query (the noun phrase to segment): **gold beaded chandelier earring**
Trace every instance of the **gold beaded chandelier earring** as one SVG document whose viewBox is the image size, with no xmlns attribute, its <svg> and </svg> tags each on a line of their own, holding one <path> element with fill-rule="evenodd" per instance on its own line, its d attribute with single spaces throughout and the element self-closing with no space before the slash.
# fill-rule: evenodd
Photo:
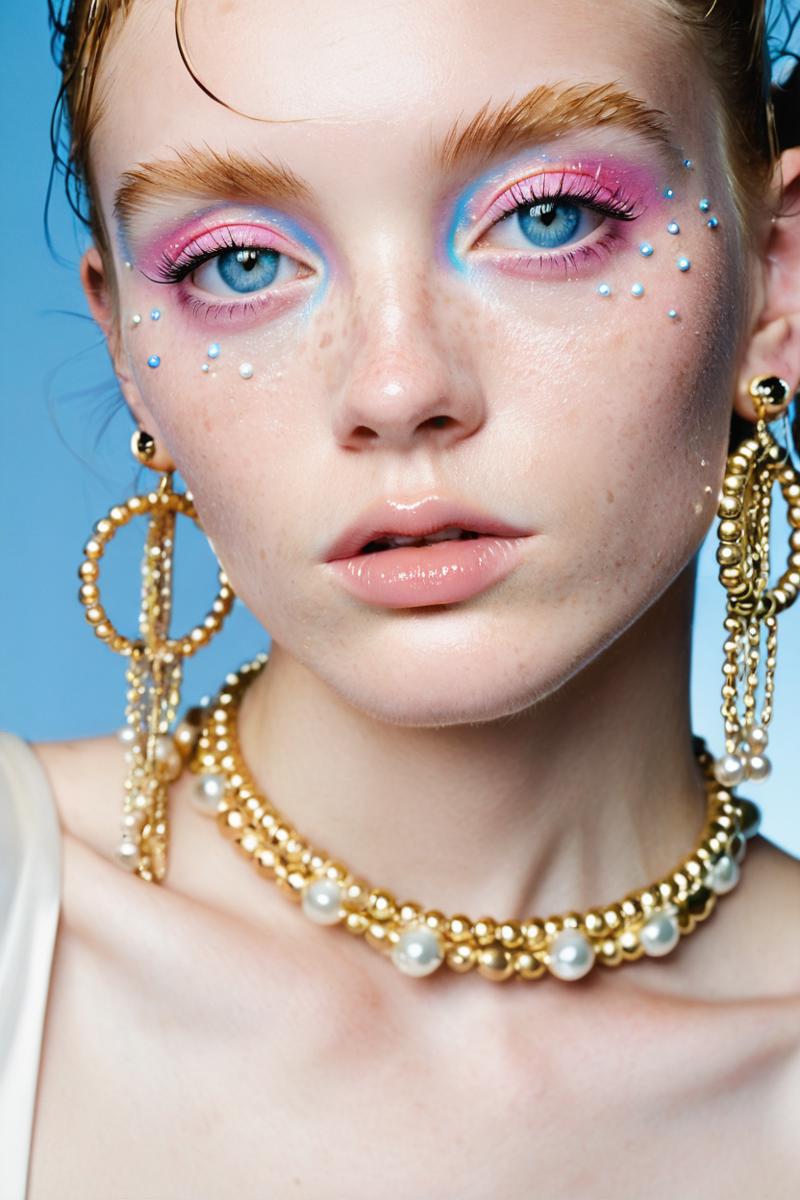
<svg viewBox="0 0 800 1200">
<path fill-rule="evenodd" d="M 169 637 L 172 598 L 175 519 L 179 512 L 199 524 L 191 493 L 172 490 L 173 468 L 163 470 L 157 488 L 113 506 L 94 526 L 78 572 L 82 583 L 78 595 L 96 635 L 114 651 L 128 658 L 126 723 L 120 731 L 129 767 L 124 790 L 121 839 L 116 852 L 119 863 L 148 882 L 162 882 L 166 870 L 168 837 L 168 784 L 180 774 L 194 739 L 186 727 L 170 732 L 179 705 L 183 663 L 219 631 L 236 597 L 223 570 L 219 569 L 219 590 L 204 621 L 182 637 Z M 101 602 L 98 582 L 100 561 L 111 538 L 134 517 L 150 514 L 142 565 L 141 602 L 138 639 L 131 639 L 119 633 L 109 619 Z M 148 432 L 136 430 L 131 440 L 131 452 L 142 465 L 150 466 L 156 452 L 155 440 Z"/>
<path fill-rule="evenodd" d="M 772 714 L 777 647 L 777 615 L 793 603 L 800 589 L 800 482 L 786 451 L 776 442 L 768 428 L 768 422 L 787 413 L 791 398 L 791 387 L 777 376 L 756 376 L 748 385 L 757 418 L 755 431 L 729 456 L 719 504 L 718 547 L 719 578 L 727 593 L 721 714 L 724 718 L 725 752 L 714 764 L 714 776 L 724 786 L 733 788 L 745 780 L 761 781 L 769 775 L 771 767 L 767 757 L 768 727 Z M 787 504 L 790 529 L 790 554 L 787 568 L 775 587 L 769 588 L 771 507 L 773 487 L 777 482 Z M 756 716 L 759 690 L 761 694 L 761 716 Z M 764 663 L 763 687 L 759 688 L 762 659 Z"/>
</svg>

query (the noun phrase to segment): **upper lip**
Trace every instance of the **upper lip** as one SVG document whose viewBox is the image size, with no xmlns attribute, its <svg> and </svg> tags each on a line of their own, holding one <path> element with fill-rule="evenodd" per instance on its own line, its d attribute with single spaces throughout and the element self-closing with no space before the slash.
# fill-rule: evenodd
<svg viewBox="0 0 800 1200">
<path fill-rule="evenodd" d="M 507 521 L 455 500 L 438 495 L 428 495 L 420 499 L 410 500 L 394 497 L 386 497 L 369 506 L 324 552 L 325 562 L 348 558 L 358 554 L 370 541 L 385 537 L 401 536 L 423 538 L 449 527 L 456 527 L 481 534 L 511 537 L 529 536 L 533 531 L 512 524 Z"/>
</svg>

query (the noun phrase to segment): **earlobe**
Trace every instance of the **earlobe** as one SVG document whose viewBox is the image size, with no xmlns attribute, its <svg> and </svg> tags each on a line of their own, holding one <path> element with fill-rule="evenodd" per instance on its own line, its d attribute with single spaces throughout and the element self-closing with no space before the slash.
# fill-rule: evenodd
<svg viewBox="0 0 800 1200">
<path fill-rule="evenodd" d="M 782 197 L 780 207 L 769 227 L 762 253 L 764 268 L 764 302 L 750 338 L 739 375 L 735 404 L 736 412 L 747 421 L 755 421 L 755 414 L 749 388 L 751 380 L 757 376 L 778 376 L 784 379 L 794 394 L 800 384 L 800 146 L 785 151 L 781 157 L 779 175 L 782 185 Z"/>
</svg>

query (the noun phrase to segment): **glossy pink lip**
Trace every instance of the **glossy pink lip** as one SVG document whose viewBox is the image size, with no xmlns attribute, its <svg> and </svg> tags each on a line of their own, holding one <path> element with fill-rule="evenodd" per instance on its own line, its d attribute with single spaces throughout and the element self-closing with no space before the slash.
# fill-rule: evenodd
<svg viewBox="0 0 800 1200">
<path fill-rule="evenodd" d="M 384 537 L 399 536 L 422 538 L 449 527 L 455 527 L 483 534 L 505 537 L 528 536 L 532 531 L 518 527 L 457 501 L 451 500 L 434 494 L 410 501 L 397 498 L 386 498 L 372 505 L 332 543 L 324 555 L 326 561 L 346 559 L 358 554 L 368 542 Z"/>
<path fill-rule="evenodd" d="M 533 533 L 460 503 L 433 495 L 413 502 L 386 498 L 370 508 L 331 545 L 325 556 L 330 568 L 344 588 L 365 602 L 394 609 L 455 603 L 480 593 L 510 573 L 521 560 L 524 542 Z M 368 543 L 393 536 L 423 538 L 452 527 L 480 535 L 466 540 L 448 540 L 421 546 L 407 546 L 362 553 Z"/>
<path fill-rule="evenodd" d="M 369 604 L 390 608 L 413 608 L 457 603 L 483 592 L 510 573 L 521 560 L 524 537 L 508 538 L 482 536 L 471 540 L 442 542 L 431 546 L 398 548 L 336 561 L 328 565 L 347 591 Z"/>
</svg>

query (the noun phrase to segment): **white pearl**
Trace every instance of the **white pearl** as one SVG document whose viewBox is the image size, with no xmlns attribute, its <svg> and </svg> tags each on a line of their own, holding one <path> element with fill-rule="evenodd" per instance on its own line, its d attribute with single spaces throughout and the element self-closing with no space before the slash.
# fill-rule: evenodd
<svg viewBox="0 0 800 1200">
<path fill-rule="evenodd" d="M 181 772 L 183 764 L 181 756 L 171 735 L 159 735 L 155 742 L 154 753 L 156 761 L 162 765 L 168 778 L 175 779 Z"/>
<path fill-rule="evenodd" d="M 742 782 L 745 777 L 745 762 L 739 755 L 727 754 L 714 762 L 714 776 L 719 783 L 726 787 L 735 786 Z"/>
<path fill-rule="evenodd" d="M 144 812 L 140 810 L 136 810 L 123 814 L 121 825 L 124 832 L 138 831 L 141 827 L 144 821 Z"/>
<path fill-rule="evenodd" d="M 132 841 L 123 839 L 116 848 L 115 855 L 118 863 L 126 869 L 130 870 L 134 870 L 138 864 L 139 860 L 139 850 L 137 845 Z"/>
<path fill-rule="evenodd" d="M 672 913 L 659 911 L 652 914 L 642 927 L 639 934 L 639 940 L 646 954 L 656 957 L 666 955 L 675 947 L 680 939 L 680 933 L 677 919 Z"/>
<path fill-rule="evenodd" d="M 239 368 L 239 374 L 244 379 L 250 379 L 254 373 L 254 367 L 248 362 L 243 362 Z"/>
<path fill-rule="evenodd" d="M 125 725 L 119 729 L 117 735 L 120 742 L 123 746 L 133 746 L 138 740 L 138 735 L 136 730 L 130 725 Z"/>
<path fill-rule="evenodd" d="M 750 747 L 755 750 L 761 750 L 766 749 L 769 740 L 767 730 L 760 725 L 755 725 L 748 731 L 747 740 Z"/>
<path fill-rule="evenodd" d="M 595 951 L 588 938 L 578 930 L 568 928 L 559 932 L 550 943 L 547 966 L 551 973 L 564 980 L 571 981 L 576 980 L 587 974 L 594 964 L 595 958 Z"/>
<path fill-rule="evenodd" d="M 750 757 L 748 761 L 748 777 L 754 781 L 761 781 L 767 778 L 771 772 L 771 762 L 766 756 L 754 753 Z"/>
<path fill-rule="evenodd" d="M 317 879 L 309 883 L 303 891 L 302 900 L 302 907 L 307 916 L 317 923 L 327 925 L 337 923 L 342 917 L 341 904 L 344 889 L 334 880 L 328 879 Z"/>
<path fill-rule="evenodd" d="M 225 789 L 225 778 L 220 775 L 207 775 L 200 778 L 195 785 L 192 796 L 194 806 L 204 814 L 213 816 L 217 814 L 219 800 L 223 797 Z"/>
<path fill-rule="evenodd" d="M 444 959 L 444 954 L 440 938 L 436 931 L 425 925 L 415 925 L 401 933 L 391 953 L 392 960 L 397 968 L 406 975 L 418 977 L 430 974 L 440 966 Z"/>
<path fill-rule="evenodd" d="M 740 869 L 735 860 L 728 855 L 723 855 L 711 869 L 709 873 L 711 886 L 715 892 L 723 894 L 728 892 L 736 886 L 740 876 Z"/>
</svg>

